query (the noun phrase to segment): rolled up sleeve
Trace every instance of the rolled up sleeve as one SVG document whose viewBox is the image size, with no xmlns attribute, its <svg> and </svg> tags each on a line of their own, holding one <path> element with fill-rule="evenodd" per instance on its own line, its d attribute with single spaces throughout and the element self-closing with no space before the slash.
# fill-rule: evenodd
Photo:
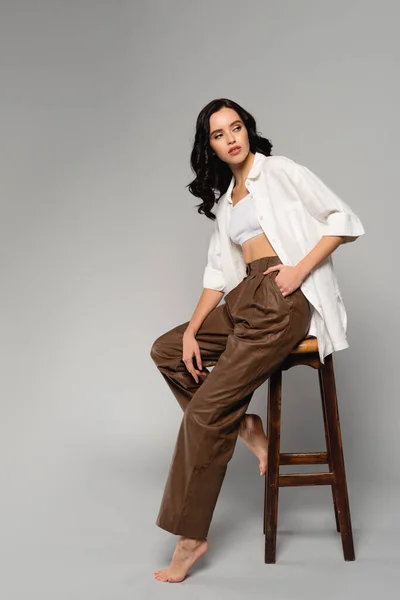
<svg viewBox="0 0 400 600">
<path fill-rule="evenodd" d="M 204 271 L 203 278 L 203 287 L 219 291 L 224 291 L 225 285 L 225 280 L 222 269 L 220 239 L 220 235 L 217 220 L 214 220 L 214 228 L 210 238 L 207 257 L 207 264 Z"/>
<path fill-rule="evenodd" d="M 361 221 L 348 204 L 339 197 L 314 173 L 308 168 L 292 161 L 285 166 L 285 173 L 288 179 L 291 191 L 296 194 L 309 214 L 318 221 L 318 227 L 322 236 L 344 236 L 344 242 L 354 241 L 358 237 L 366 233 Z"/>
</svg>

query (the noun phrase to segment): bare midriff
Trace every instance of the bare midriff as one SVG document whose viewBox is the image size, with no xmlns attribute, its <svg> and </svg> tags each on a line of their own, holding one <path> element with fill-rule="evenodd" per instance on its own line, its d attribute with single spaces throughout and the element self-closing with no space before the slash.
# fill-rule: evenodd
<svg viewBox="0 0 400 600">
<path fill-rule="evenodd" d="M 261 233 L 247 240 L 242 244 L 242 248 L 243 256 L 245 263 L 249 263 L 260 258 L 268 256 L 275 256 L 277 255 L 270 243 L 265 233 Z"/>
<path fill-rule="evenodd" d="M 242 245 L 243 256 L 245 263 L 249 263 L 260 258 L 268 256 L 278 256 L 270 243 L 265 233 L 261 233 L 245 241 Z M 249 194 L 248 190 L 245 187 L 240 190 L 233 190 L 231 198 L 232 200 L 232 206 L 234 206 L 242 199 Z M 239 197 L 239 201 L 235 199 Z"/>
</svg>

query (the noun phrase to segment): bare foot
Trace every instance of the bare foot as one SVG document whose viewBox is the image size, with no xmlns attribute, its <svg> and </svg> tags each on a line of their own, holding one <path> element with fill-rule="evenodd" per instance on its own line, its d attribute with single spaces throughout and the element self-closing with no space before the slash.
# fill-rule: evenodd
<svg viewBox="0 0 400 600">
<path fill-rule="evenodd" d="M 187 538 L 181 536 L 177 543 L 170 566 L 167 568 L 159 571 L 155 571 L 153 576 L 160 581 L 179 582 L 184 580 L 189 570 L 198 558 L 208 550 L 208 540 L 198 540 Z"/>
<path fill-rule="evenodd" d="M 266 474 L 268 451 L 268 439 L 264 432 L 261 418 L 255 414 L 246 414 L 243 419 L 240 427 L 239 436 L 251 451 L 256 455 L 259 460 L 260 476 L 264 476 Z"/>
</svg>

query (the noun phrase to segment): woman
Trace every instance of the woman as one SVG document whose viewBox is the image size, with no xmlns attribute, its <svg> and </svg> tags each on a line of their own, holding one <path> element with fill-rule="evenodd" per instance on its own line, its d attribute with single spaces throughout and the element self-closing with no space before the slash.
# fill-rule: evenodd
<svg viewBox="0 0 400 600">
<path fill-rule="evenodd" d="M 296 344 L 308 335 L 317 336 L 321 362 L 331 352 L 348 347 L 346 335 L 347 317 L 330 255 L 340 245 L 354 240 L 365 232 L 362 223 L 348 205 L 336 195 L 310 170 L 283 156 L 271 156 L 272 143 L 257 134 L 255 119 L 239 105 L 229 99 L 217 99 L 205 106 L 198 116 L 191 164 L 197 176 L 189 187 L 190 192 L 203 200 L 197 210 L 214 221 L 203 279 L 203 290 L 191 319 L 160 336 L 151 347 L 151 356 L 184 412 L 157 521 L 158 526 L 180 536 L 169 567 L 154 573 L 159 581 L 182 582 L 193 563 L 208 549 L 207 534 L 221 486 L 238 437 L 242 439 L 259 460 L 260 475 L 265 475 L 267 462 L 267 441 L 259 415 L 244 414 L 254 392 L 284 360 Z M 219 304 L 225 294 L 225 303 Z"/>
</svg>

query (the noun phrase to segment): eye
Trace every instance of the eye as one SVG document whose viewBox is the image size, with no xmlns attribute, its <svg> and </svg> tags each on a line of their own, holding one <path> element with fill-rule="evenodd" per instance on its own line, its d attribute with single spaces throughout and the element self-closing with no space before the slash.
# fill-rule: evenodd
<svg viewBox="0 0 400 600">
<path fill-rule="evenodd" d="M 236 125 L 238 126 L 234 127 L 234 130 L 238 130 L 237 129 L 241 130 L 241 125 Z M 218 139 L 222 134 L 217 134 L 214 139 Z"/>
</svg>

